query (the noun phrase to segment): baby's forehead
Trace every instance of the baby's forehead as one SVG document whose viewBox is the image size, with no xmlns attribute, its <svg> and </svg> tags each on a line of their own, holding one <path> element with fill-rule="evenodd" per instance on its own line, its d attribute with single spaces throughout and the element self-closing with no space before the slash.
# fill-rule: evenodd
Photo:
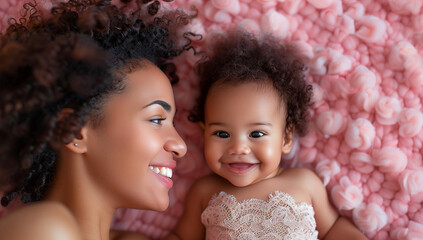
<svg viewBox="0 0 423 240">
<path fill-rule="evenodd" d="M 279 107 L 283 107 L 286 108 L 286 103 L 284 93 L 284 91 L 277 88 L 271 79 L 263 79 L 259 80 L 253 79 L 247 79 L 243 80 L 219 80 L 210 86 L 206 99 L 209 99 L 210 96 L 223 91 L 227 93 L 229 99 L 238 97 L 237 95 L 231 93 L 240 92 L 244 94 L 262 94 L 268 97 L 274 97 L 279 104 Z"/>
<path fill-rule="evenodd" d="M 282 114 L 282 117 L 286 115 L 286 104 L 271 84 L 263 84 L 250 81 L 241 84 L 227 83 L 220 84 L 210 89 L 205 104 L 205 112 L 211 113 L 212 112 L 219 113 L 225 110 L 228 114 L 232 114 L 231 110 L 241 114 L 247 114 L 250 112 L 256 112 L 258 113 L 266 111 L 272 112 L 278 115 Z"/>
</svg>

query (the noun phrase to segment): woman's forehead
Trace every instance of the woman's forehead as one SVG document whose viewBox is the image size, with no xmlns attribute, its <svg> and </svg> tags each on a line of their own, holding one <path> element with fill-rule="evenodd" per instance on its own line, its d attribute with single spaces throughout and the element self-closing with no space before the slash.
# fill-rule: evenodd
<svg viewBox="0 0 423 240">
<path fill-rule="evenodd" d="M 150 62 L 145 62 L 137 68 L 127 74 L 124 81 L 126 86 L 125 92 L 122 97 L 132 98 L 146 101 L 161 100 L 165 101 L 174 106 L 173 93 L 172 88 L 170 82 L 164 73 L 156 66 Z"/>
</svg>

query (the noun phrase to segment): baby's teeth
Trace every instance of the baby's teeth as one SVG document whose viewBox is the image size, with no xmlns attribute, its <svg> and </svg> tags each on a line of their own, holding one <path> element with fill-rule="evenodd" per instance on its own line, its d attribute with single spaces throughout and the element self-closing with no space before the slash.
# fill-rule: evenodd
<svg viewBox="0 0 423 240">
<path fill-rule="evenodd" d="M 166 176 L 170 178 L 171 178 L 173 173 L 172 170 L 173 169 L 167 168 L 167 175 Z"/>
<path fill-rule="evenodd" d="M 154 167 L 153 170 L 155 173 L 160 173 L 160 169 L 158 167 Z"/>
</svg>

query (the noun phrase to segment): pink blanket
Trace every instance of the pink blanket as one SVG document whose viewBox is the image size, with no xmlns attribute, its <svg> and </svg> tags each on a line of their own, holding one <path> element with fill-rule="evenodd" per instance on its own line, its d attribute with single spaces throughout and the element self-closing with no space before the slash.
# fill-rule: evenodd
<svg viewBox="0 0 423 240">
<path fill-rule="evenodd" d="M 372 239 L 423 239 L 423 168 L 422 164 L 423 124 L 422 102 L 423 98 L 423 13 L 422 0 L 221 0 L 177 0 L 167 6 L 172 8 L 181 7 L 188 9 L 194 4 L 200 12 L 192 26 L 191 31 L 202 34 L 204 38 L 198 45 L 207 51 L 207 43 L 224 34 L 224 30 L 235 26 L 256 33 L 271 33 L 298 45 L 307 61 L 309 69 L 309 81 L 313 84 L 315 105 L 312 111 L 311 131 L 306 137 L 298 139 L 295 151 L 289 156 L 284 156 L 284 164 L 291 166 L 304 166 L 315 170 L 327 187 L 328 193 L 333 203 L 340 212 L 351 220 Z M 197 58 L 190 51 L 177 60 L 180 81 L 175 88 L 178 111 L 176 122 L 177 128 L 188 144 L 188 154 L 179 161 L 174 178 L 176 184 L 170 192 L 171 201 L 169 209 L 162 213 L 125 209 L 119 210 L 114 219 L 113 228 L 140 231 L 155 239 L 160 239 L 172 229 L 183 212 L 184 196 L 193 181 L 209 172 L 203 161 L 201 146 L 201 130 L 186 119 L 189 109 L 193 106 L 196 94 L 197 78 L 192 70 Z M 4 28 L 8 16 L 16 16 L 18 7 L 24 0 L 0 0 L 0 30 Z M 51 3 L 44 0 L 39 0 L 44 7 L 49 8 Z"/>
</svg>

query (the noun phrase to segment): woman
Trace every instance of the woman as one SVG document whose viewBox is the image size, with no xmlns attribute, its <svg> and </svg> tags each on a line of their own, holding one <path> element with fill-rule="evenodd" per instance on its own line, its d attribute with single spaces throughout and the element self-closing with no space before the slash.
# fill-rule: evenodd
<svg viewBox="0 0 423 240">
<path fill-rule="evenodd" d="M 34 8 L 29 9 L 27 19 L 10 25 L 0 41 L 0 147 L 0 173 L 2 186 L 7 190 L 2 200 L 3 206 L 18 197 L 24 202 L 42 201 L 18 209 L 0 221 L 0 235 L 6 239 L 109 239 L 110 223 L 115 209 L 123 207 L 163 211 L 169 203 L 168 191 L 172 186 L 171 174 L 176 164 L 175 159 L 186 154 L 186 145 L 174 128 L 172 120 L 176 111 L 171 85 L 164 71 L 176 82 L 175 67 L 166 60 L 191 47 L 189 39 L 184 46 L 177 46 L 173 39 L 177 38 L 179 29 L 188 23 L 191 17 L 180 11 L 171 11 L 159 18 L 154 16 L 159 8 L 158 1 L 125 15 L 125 3 L 120 9 L 107 1 L 93 1 L 73 0 L 51 10 L 51 16 L 43 20 Z"/>
</svg>

